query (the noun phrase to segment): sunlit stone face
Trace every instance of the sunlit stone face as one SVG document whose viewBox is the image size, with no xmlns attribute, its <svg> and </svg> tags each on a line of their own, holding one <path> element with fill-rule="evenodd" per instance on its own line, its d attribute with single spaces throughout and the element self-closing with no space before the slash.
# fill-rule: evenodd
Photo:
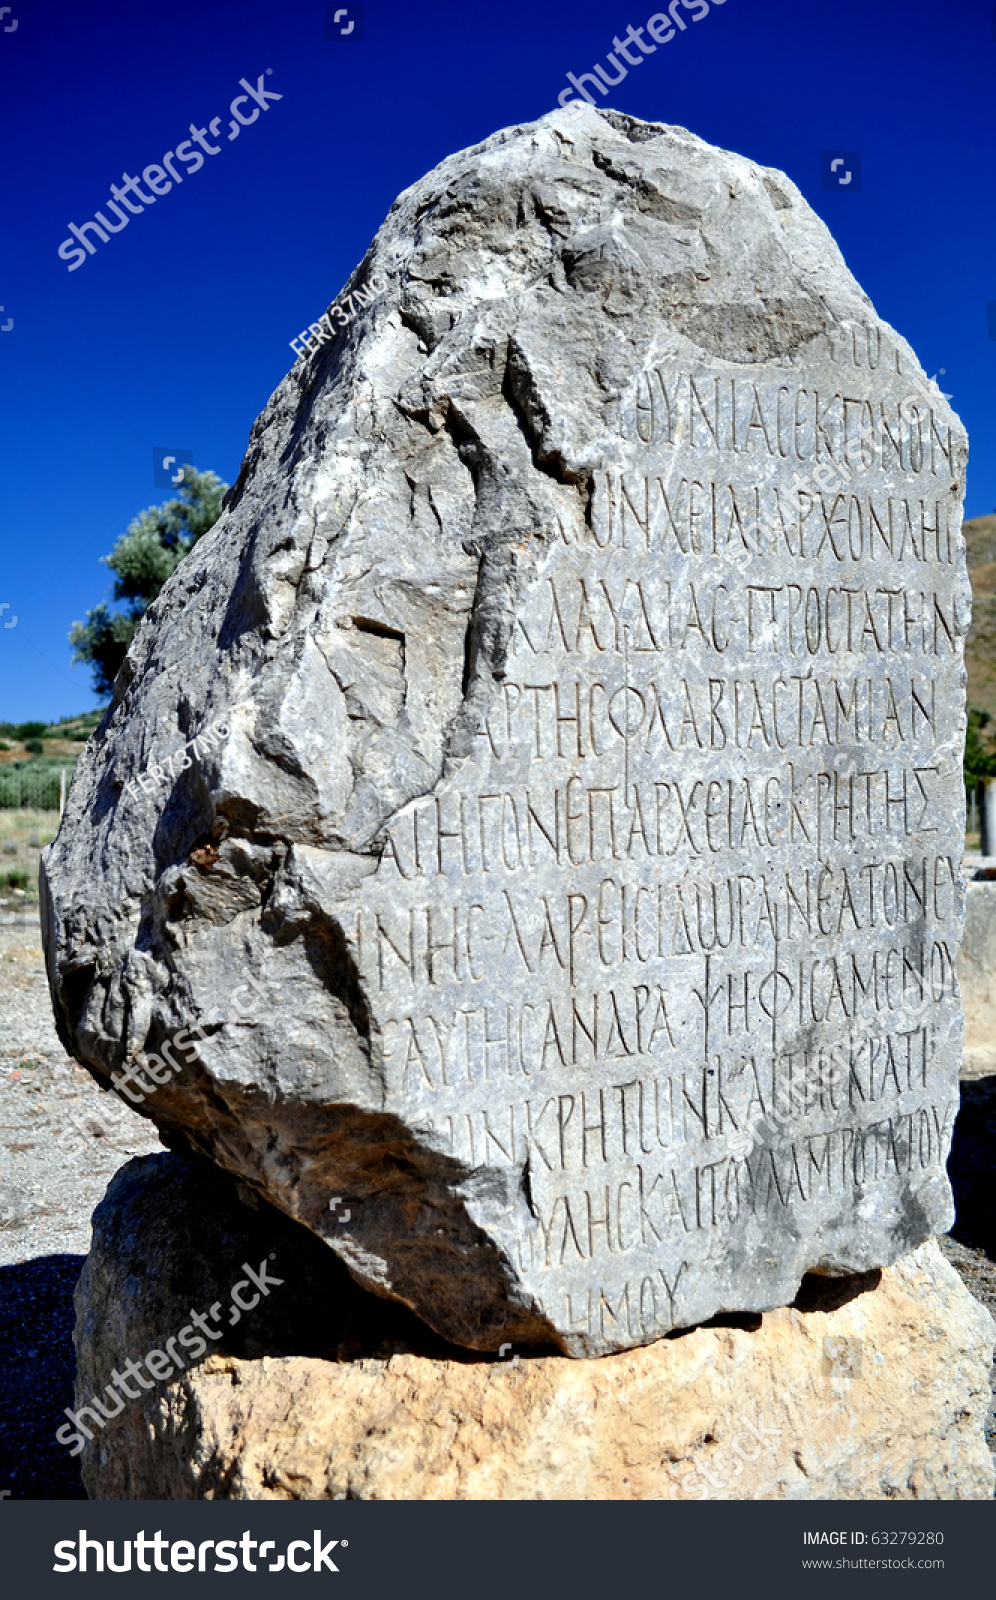
<svg viewBox="0 0 996 1600">
<path fill-rule="evenodd" d="M 553 1343 L 579 1357 L 644 1343 L 717 1314 L 787 1304 L 805 1271 L 853 1272 L 890 1262 L 951 1222 L 945 1163 L 955 1111 L 962 1028 L 954 967 L 963 916 L 962 645 L 970 608 L 960 529 L 965 433 L 902 339 L 876 318 L 823 227 L 788 180 L 691 137 L 588 110 L 559 113 L 449 161 L 405 194 L 368 258 L 393 287 L 354 329 L 276 391 L 240 496 L 183 568 L 204 567 L 201 634 L 175 581 L 140 640 L 131 695 L 74 791 L 76 829 L 47 858 L 57 970 L 79 969 L 95 923 L 77 897 L 73 854 L 103 829 L 111 860 L 130 849 L 131 909 L 107 908 L 98 988 L 149 997 L 147 1040 L 221 1005 L 195 1065 L 151 1099 L 150 1109 L 330 1241 L 362 1283 L 404 1300 L 449 1338 L 476 1347 Z M 206 664 L 197 715 L 236 704 L 229 743 L 176 783 L 161 812 L 102 813 L 93 801 L 103 776 L 175 726 L 185 649 Z M 62 980 L 67 1026 L 98 1071 L 122 1057 L 121 1011 Z M 224 1003 L 245 968 L 273 997 L 246 1025 Z"/>
</svg>

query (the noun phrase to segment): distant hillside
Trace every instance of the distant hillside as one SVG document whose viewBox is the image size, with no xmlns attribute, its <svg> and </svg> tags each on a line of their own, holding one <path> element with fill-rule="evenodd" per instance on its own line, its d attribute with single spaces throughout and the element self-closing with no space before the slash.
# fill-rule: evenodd
<svg viewBox="0 0 996 1600">
<path fill-rule="evenodd" d="M 965 521 L 963 527 L 966 539 L 968 569 L 973 592 L 973 621 L 966 643 L 965 657 L 968 676 L 968 706 L 988 711 L 996 724 L 996 513 Z"/>
</svg>

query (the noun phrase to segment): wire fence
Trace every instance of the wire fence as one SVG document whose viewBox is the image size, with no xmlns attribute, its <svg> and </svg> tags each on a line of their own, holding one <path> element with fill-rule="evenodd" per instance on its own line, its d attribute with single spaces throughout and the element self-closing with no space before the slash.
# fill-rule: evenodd
<svg viewBox="0 0 996 1600">
<path fill-rule="evenodd" d="M 11 766 L 0 767 L 0 810 L 23 809 L 53 810 L 62 813 L 72 769 L 65 766 L 34 767 L 30 765 L 22 768 Z"/>
</svg>

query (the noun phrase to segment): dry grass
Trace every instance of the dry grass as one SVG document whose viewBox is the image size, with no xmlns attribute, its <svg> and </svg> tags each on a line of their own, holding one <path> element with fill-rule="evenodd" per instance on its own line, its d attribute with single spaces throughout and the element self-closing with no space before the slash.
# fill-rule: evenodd
<svg viewBox="0 0 996 1600">
<path fill-rule="evenodd" d="M 59 822 L 58 812 L 25 809 L 0 809 L 0 909 L 7 914 L 17 906 L 37 900 L 38 865 L 41 849 L 55 838 Z M 21 892 L 8 886 L 7 877 L 10 872 L 27 874 L 26 890 Z"/>
</svg>

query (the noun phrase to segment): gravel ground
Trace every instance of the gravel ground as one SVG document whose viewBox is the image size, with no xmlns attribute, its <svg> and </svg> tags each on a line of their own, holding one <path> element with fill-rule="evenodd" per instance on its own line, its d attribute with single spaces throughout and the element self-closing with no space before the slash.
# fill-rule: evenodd
<svg viewBox="0 0 996 1600">
<path fill-rule="evenodd" d="M 76 1461 L 53 1438 L 65 1407 L 71 1405 L 75 1368 L 72 1294 L 90 1243 L 90 1217 L 116 1171 L 133 1156 L 163 1150 L 153 1125 L 106 1093 L 65 1054 L 54 1029 L 36 915 L 32 907 L 27 916 L 0 916 L 0 1338 L 5 1358 L 0 1375 L 0 1496 L 15 1499 L 85 1499 Z"/>
<path fill-rule="evenodd" d="M 152 1123 L 129 1108 L 115 1095 L 100 1091 L 91 1077 L 65 1054 L 54 1028 L 37 923 L 28 927 L 0 928 L 0 1256 L 0 1266 L 22 1263 L 43 1255 L 85 1254 L 89 1247 L 89 1218 L 115 1172 L 132 1156 L 164 1149 Z"/>
<path fill-rule="evenodd" d="M 74 1371 L 72 1294 L 90 1242 L 90 1218 L 115 1172 L 133 1156 L 164 1150 L 152 1124 L 98 1087 L 64 1052 L 54 1030 L 36 914 L 30 907 L 11 922 L 0 916 L 0 1333 L 5 1359 L 0 1377 L 0 1498 L 85 1499 L 75 1462 L 53 1438 L 64 1408 L 71 1404 Z M 965 1082 L 949 1168 L 959 1220 L 940 1246 L 969 1289 L 996 1317 L 996 1076 Z M 989 1426 L 989 1446 L 996 1451 L 996 1394 Z"/>
</svg>

